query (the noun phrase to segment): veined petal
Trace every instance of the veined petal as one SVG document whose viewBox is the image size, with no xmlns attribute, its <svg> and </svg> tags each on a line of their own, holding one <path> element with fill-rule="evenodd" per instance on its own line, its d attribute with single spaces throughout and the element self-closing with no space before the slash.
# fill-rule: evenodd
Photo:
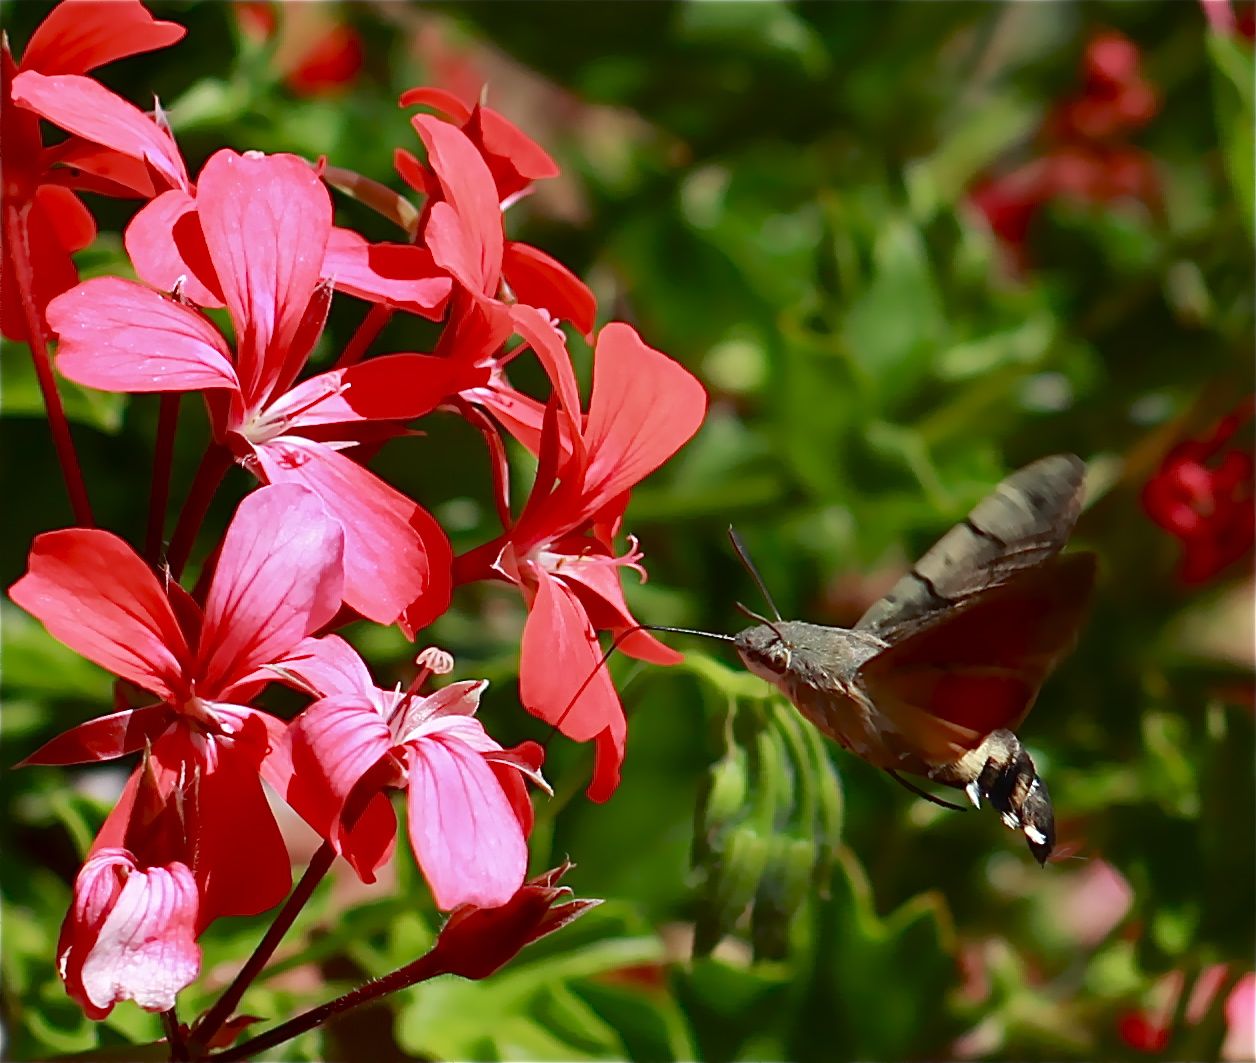
<svg viewBox="0 0 1256 1063">
<path fill-rule="evenodd" d="M 40 534 L 33 542 L 27 572 L 10 590 L 11 599 L 42 622 L 50 634 L 86 658 L 168 700 L 182 687 L 181 674 L 189 651 L 166 597 L 151 570 L 124 541 L 108 532 L 95 529 L 71 529 Z"/>
<path fill-rule="evenodd" d="M 481 151 L 494 178 L 499 199 L 504 207 L 530 186 L 534 180 L 556 177 L 561 171 L 545 150 L 500 113 L 488 107 L 477 105 L 464 130 Z"/>
<path fill-rule="evenodd" d="M 320 278 L 332 217 L 329 194 L 309 164 L 293 155 L 264 156 L 220 150 L 205 164 L 197 184 L 197 210 L 204 235 L 237 335 L 237 367 L 245 393 L 250 401 L 264 394 L 284 366 L 284 360 Z"/>
<path fill-rule="evenodd" d="M 188 300 L 200 307 L 217 308 L 224 306 L 218 287 L 219 283 L 208 253 L 196 208 L 196 200 L 183 189 L 173 189 L 160 194 L 135 214 L 124 233 L 124 244 L 139 277 L 159 291 L 173 291 L 178 284 Z"/>
<path fill-rule="evenodd" d="M 296 811 L 347 860 L 365 883 L 374 882 L 374 871 L 390 857 L 395 840 L 396 820 L 391 804 L 381 790 L 370 796 L 363 811 L 352 825 L 346 825 L 342 818 L 355 787 L 388 753 L 393 743 L 389 726 L 372 699 L 366 693 L 332 695 L 313 704 L 290 724 L 287 739 L 293 778 L 284 796 Z"/>
<path fill-rule="evenodd" d="M 178 992 L 196 979 L 200 968 L 200 951 L 195 941 L 199 896 L 191 871 L 178 861 L 164 867 L 139 868 L 125 851 L 107 850 L 87 860 L 75 885 L 75 906 L 67 916 L 58 952 L 59 966 L 69 994 L 81 1004 L 90 1018 L 102 1019 L 118 1001 L 130 999 L 149 1012 L 173 1008 Z M 80 908 L 80 898 L 92 897 L 94 901 Z"/>
<path fill-rule="evenodd" d="M 328 635 L 323 637 L 303 639 L 284 659 L 276 663 L 276 670 L 290 674 L 306 689 L 312 691 L 319 699 L 340 694 L 363 694 L 375 690 L 374 683 L 365 663 L 355 649 L 339 635 Z"/>
<path fill-rule="evenodd" d="M 456 741 L 426 738 L 407 744 L 408 776 L 408 830 L 412 847 L 438 907 L 445 911 L 467 902 L 484 908 L 505 905 L 522 883 L 526 872 L 527 850 L 522 828 L 515 813 L 493 771 L 481 754 Z"/>
<path fill-rule="evenodd" d="M 458 732 L 463 740 L 481 752 L 488 748 L 501 748 L 485 736 L 481 725 L 473 719 L 482 695 L 488 684 L 487 680 L 467 680 L 450 684 L 425 697 L 410 698 L 407 709 L 395 728 L 401 742 L 408 741 L 443 728 L 457 728 L 467 723 L 472 726 Z M 491 744 L 487 747 L 483 746 L 478 736 L 482 736 Z"/>
<path fill-rule="evenodd" d="M 284 656 L 306 636 L 329 621 L 338 609 L 342 591 L 344 534 L 314 493 L 298 486 L 284 485 L 258 488 L 242 501 L 227 531 L 207 597 L 197 672 L 202 697 L 216 698 L 259 668 Z"/>
<path fill-rule="evenodd" d="M 186 35 L 186 29 L 179 24 L 154 19 L 139 0 L 66 0 L 54 7 L 31 36 L 24 53 L 21 66 L 23 70 L 37 70 L 46 74 L 67 73 L 81 74 L 109 62 L 174 44 Z"/>
<path fill-rule="evenodd" d="M 594 379 L 584 436 L 590 459 L 585 478 L 584 508 L 589 515 L 655 470 L 695 434 L 705 415 L 707 398 L 704 388 L 685 368 L 661 352 L 646 345 L 629 325 L 613 322 L 600 331 L 595 352 Z"/>
<path fill-rule="evenodd" d="M 286 435 L 256 449 L 268 482 L 302 484 L 315 491 L 345 531 L 345 603 L 376 623 L 391 624 L 409 607 L 424 624 L 446 609 L 451 592 L 452 552 L 438 524 L 423 509 L 363 467 L 321 443 Z"/>
<path fill-rule="evenodd" d="M 554 392 L 558 396 L 565 418 L 564 431 L 579 433 L 582 420 L 581 402 L 570 355 L 563 336 L 542 312 L 531 306 L 518 305 L 512 309 L 512 318 L 516 331 L 525 339 L 536 355 L 551 382 Z"/>
<path fill-rule="evenodd" d="M 525 708 L 576 741 L 597 740 L 598 763 L 593 785 L 588 792 L 591 799 L 606 800 L 617 786 L 619 764 L 622 760 L 626 727 L 623 711 L 607 669 L 601 663 L 602 649 L 583 609 L 571 589 L 544 571 L 538 571 L 536 594 L 525 624 L 520 655 L 520 696 Z M 572 702 L 582 685 L 584 691 Z"/>
<path fill-rule="evenodd" d="M 134 752 L 155 741 L 173 719 L 172 709 L 162 703 L 111 714 L 78 725 L 52 739 L 22 761 L 20 765 L 62 765 L 94 762 L 112 759 Z"/>
<path fill-rule="evenodd" d="M 596 300 L 590 289 L 560 262 L 536 248 L 519 242 L 510 241 L 505 244 L 503 267 L 505 279 L 521 304 L 543 309 L 555 317 L 571 322 L 584 337 L 591 338 L 595 322 Z"/>
<path fill-rule="evenodd" d="M 15 77 L 12 84 L 13 102 L 35 112 L 45 119 L 75 135 L 144 161 L 168 182 L 169 187 L 186 189 L 189 183 L 181 156 L 169 132 L 140 110 L 93 79 L 75 74 L 46 75 L 33 70 L 26 70 Z"/>
<path fill-rule="evenodd" d="M 434 320 L 439 320 L 452 288 L 451 277 L 438 269 L 429 250 L 412 244 L 370 243 L 355 231 L 333 226 L 327 246 L 323 266 L 323 276 L 331 280 L 337 290 L 373 302 L 383 303 Z"/>
<path fill-rule="evenodd" d="M 428 151 L 428 163 L 440 182 L 449 211 L 436 211 L 438 204 L 433 204 L 427 238 L 435 260 L 460 279 L 468 289 L 489 296 L 496 295 L 501 273 L 504 241 L 499 201 L 493 176 L 478 149 L 462 131 L 434 116 L 419 113 L 410 119 Z M 432 224 L 436 226 L 436 243 L 432 239 Z"/>
<path fill-rule="evenodd" d="M 106 391 L 135 392 L 189 391 L 210 388 L 239 389 L 225 342 L 214 326 L 198 313 L 136 283 L 111 276 L 88 280 L 53 300 L 48 306 L 48 322 L 60 339 L 55 363 L 62 374 L 75 382 Z"/>
</svg>

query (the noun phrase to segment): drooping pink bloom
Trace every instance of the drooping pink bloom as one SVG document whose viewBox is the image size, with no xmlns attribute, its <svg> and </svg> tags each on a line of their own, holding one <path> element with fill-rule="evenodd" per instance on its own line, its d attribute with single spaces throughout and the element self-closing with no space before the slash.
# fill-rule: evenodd
<svg viewBox="0 0 1256 1063">
<path fill-rule="evenodd" d="M 4 159 L 3 208 L 6 217 L 0 289 L 0 334 L 15 340 L 27 339 L 27 326 L 15 278 L 15 253 L 10 234 L 24 242 L 35 304 L 41 311 L 53 297 L 78 282 L 71 254 L 87 246 L 95 237 L 94 219 L 73 189 L 84 189 L 118 195 L 153 195 L 153 179 L 143 162 L 146 155 L 101 149 L 93 132 L 114 121 L 132 144 L 159 144 L 164 131 L 135 108 L 83 74 L 114 60 L 175 44 L 186 31 L 175 23 L 155 20 L 137 0 L 66 0 L 53 9 L 32 35 L 20 63 L 14 63 L 6 39 L 0 47 L 0 150 Z M 92 120 L 90 130 L 45 148 L 39 127 L 39 110 L 26 93 L 41 80 L 56 86 L 73 85 Z"/>
<path fill-rule="evenodd" d="M 347 447 L 402 431 L 405 421 L 429 412 L 446 396 L 484 379 L 488 371 L 451 360 L 416 354 L 389 355 L 296 382 L 325 323 L 331 292 L 321 280 L 332 230 L 329 194 L 310 167 L 294 156 L 239 155 L 225 149 L 210 159 L 171 234 L 192 286 L 227 309 L 234 327 L 234 347 L 202 313 L 141 284 L 116 278 L 93 279 L 60 296 L 49 308 L 49 322 L 60 337 L 57 366 L 68 379 L 103 390 L 133 392 L 205 391 L 216 438 L 265 483 L 299 483 L 313 490 L 345 529 L 345 603 L 373 621 L 390 624 L 406 609 L 415 628 L 428 622 L 448 605 L 450 550 L 441 528 L 425 510 L 342 453 Z"/>
<path fill-rule="evenodd" d="M 1177 578 L 1188 587 L 1208 581 L 1248 554 L 1256 540 L 1256 474 L 1250 429 L 1243 444 L 1231 444 L 1237 433 L 1251 422 L 1256 399 L 1249 399 L 1220 421 L 1206 438 L 1182 442 L 1171 450 L 1143 489 L 1142 503 L 1150 518 L 1180 541 L 1182 552 Z"/>
<path fill-rule="evenodd" d="M 336 636 L 307 640 L 281 667 L 281 673 L 322 696 L 289 726 L 287 743 L 292 773 L 284 793 L 291 804 L 369 882 L 390 852 L 397 824 L 384 790 L 406 789 L 410 845 L 441 910 L 467 904 L 489 909 L 509 901 L 523 881 L 527 862 L 526 837 L 532 826 L 532 812 L 522 775 L 544 785 L 540 775 L 541 749 L 533 742 L 507 751 L 488 736 L 474 714 L 487 681 L 458 681 L 427 696 L 375 687 L 365 665 L 348 644 Z"/>
<path fill-rule="evenodd" d="M 100 848 L 90 856 L 76 879 L 72 906 L 63 925 L 58 945 L 58 968 L 70 996 L 80 1004 L 88 1017 L 96 1021 L 107 1016 L 117 1002 L 130 999 L 146 1010 L 156 1012 L 172 1009 L 178 992 L 196 979 L 200 968 L 200 950 L 196 943 L 198 903 L 197 885 L 190 868 L 178 861 L 165 866 L 141 866 L 129 851 L 119 848 Z"/>
<path fill-rule="evenodd" d="M 588 796 L 605 801 L 617 787 L 627 733 L 623 710 L 608 674 L 598 667 L 602 654 L 597 631 L 624 632 L 636 625 L 623 596 L 619 571 L 626 566 L 642 572 L 635 540 L 626 554 L 617 556 L 613 545 L 632 487 L 671 457 L 696 431 L 705 416 L 706 394 L 700 383 L 679 364 L 644 343 L 630 326 L 613 322 L 600 332 L 595 349 L 593 385 L 587 416 L 556 399 L 542 431 L 537 479 L 519 519 L 498 538 L 457 559 L 457 580 L 503 578 L 520 586 L 529 610 L 521 648 L 520 687 L 523 706 L 576 741 L 595 741 L 596 761 Z M 619 644 L 625 653 L 656 663 L 674 664 L 681 656 L 642 631 Z"/>
<path fill-rule="evenodd" d="M 164 587 L 127 543 L 102 530 L 71 529 L 39 535 L 32 546 L 28 571 L 10 590 L 11 599 L 42 622 L 53 636 L 88 659 L 156 696 L 153 703 L 88 721 L 53 739 L 25 761 L 29 764 L 67 764 L 109 760 L 149 747 L 148 760 L 131 778 L 96 839 L 96 849 L 116 847 L 136 852 L 153 808 L 174 804 L 182 810 L 179 828 L 163 832 L 195 843 L 185 857 L 200 891 L 198 931 L 219 915 L 254 914 L 274 905 L 290 887 L 289 857 L 261 786 L 284 724 L 247 704 L 262 686 L 276 677 L 269 667 L 333 617 L 341 601 L 343 533 L 314 493 L 294 484 L 259 488 L 243 500 L 226 533 L 203 609 L 175 583 Z M 151 867 L 179 849 L 160 848 L 147 852 Z"/>
</svg>

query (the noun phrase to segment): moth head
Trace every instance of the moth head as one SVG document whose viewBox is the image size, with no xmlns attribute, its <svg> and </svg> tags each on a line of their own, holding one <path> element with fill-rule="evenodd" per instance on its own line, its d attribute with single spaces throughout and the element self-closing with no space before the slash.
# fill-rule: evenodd
<svg viewBox="0 0 1256 1063">
<path fill-rule="evenodd" d="M 736 648 L 746 667 L 753 673 L 772 682 L 787 672 L 792 661 L 793 653 L 791 646 L 776 624 L 764 623 L 758 626 L 744 630 L 735 637 Z"/>
</svg>

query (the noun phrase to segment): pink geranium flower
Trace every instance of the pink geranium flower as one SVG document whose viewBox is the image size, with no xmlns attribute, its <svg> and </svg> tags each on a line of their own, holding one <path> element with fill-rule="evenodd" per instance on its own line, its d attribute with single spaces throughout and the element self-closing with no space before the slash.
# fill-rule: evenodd
<svg viewBox="0 0 1256 1063">
<path fill-rule="evenodd" d="M 76 879 L 72 907 L 65 920 L 58 945 L 58 967 L 69 995 L 80 1004 L 89 1018 L 99 1020 L 107 1016 L 117 1002 L 129 999 L 150 1012 L 166 1011 L 173 1007 L 177 993 L 196 979 L 200 968 L 200 949 L 196 944 L 198 892 L 192 871 L 180 861 L 159 867 L 144 867 L 124 848 L 101 848 L 89 857 Z"/>
<path fill-rule="evenodd" d="M 309 165 L 293 156 L 240 155 L 225 149 L 211 158 L 200 175 L 195 197 L 183 196 L 172 244 L 203 301 L 226 306 L 234 327 L 234 346 L 197 310 L 141 284 L 116 278 L 93 279 L 60 296 L 49 308 L 49 321 L 60 337 L 57 368 L 75 382 L 109 391 L 205 391 L 216 438 L 265 483 L 300 483 L 316 493 L 346 532 L 344 602 L 371 620 L 390 624 L 406 609 L 414 627 L 424 626 L 448 605 L 450 550 L 442 530 L 428 512 L 342 453 L 359 442 L 402 431 L 403 422 L 431 411 L 444 397 L 485 378 L 487 371 L 446 359 L 414 354 L 391 355 L 296 382 L 324 325 L 331 292 L 321 280 L 333 234 L 329 194 Z"/>
<path fill-rule="evenodd" d="M 616 555 L 613 545 L 632 487 L 671 457 L 696 431 L 705 416 L 706 394 L 700 383 L 675 361 L 645 344 L 630 326 L 614 322 L 600 332 L 595 349 L 593 386 L 587 416 L 572 401 L 554 401 L 541 433 L 541 457 L 535 485 L 520 517 L 502 536 L 458 559 L 457 579 L 503 578 L 520 586 L 529 608 L 521 649 L 520 688 L 524 707 L 575 740 L 596 742 L 596 761 L 589 797 L 606 800 L 617 787 L 627 731 L 623 711 L 608 673 L 598 667 L 602 653 L 597 631 L 621 633 L 637 625 L 624 600 L 619 573 L 626 567 L 642 571 L 635 541 L 626 554 Z M 676 663 L 681 656 L 642 631 L 620 643 L 625 653 L 660 664 Z M 546 342 L 539 333 L 534 339 L 538 348 Z M 555 331 L 547 341 L 562 344 Z"/>
<path fill-rule="evenodd" d="M 111 3 L 67 0 L 53 9 L 32 35 L 20 63 L 14 63 L 6 39 L 0 47 L 0 134 L 4 171 L 3 282 L 0 286 L 0 333 L 13 340 L 26 340 L 27 326 L 15 279 L 14 241 L 22 241 L 29 266 L 35 303 L 41 310 L 51 298 L 74 285 L 78 276 L 70 254 L 87 246 L 95 237 L 95 221 L 73 189 L 98 191 L 116 195 L 154 195 L 153 173 L 161 174 L 160 157 L 152 172 L 143 164 L 150 147 L 158 157 L 165 155 L 157 146 L 167 134 L 151 119 L 92 79 L 82 76 L 92 69 L 118 59 L 174 44 L 187 32 L 175 23 L 155 20 L 137 0 L 121 0 Z M 43 144 L 35 95 L 41 82 L 54 91 L 75 92 L 92 105 L 85 110 L 93 120 L 75 136 L 47 148 Z M 103 149 L 98 145 L 112 143 L 94 134 L 113 121 L 135 151 Z"/>
<path fill-rule="evenodd" d="M 282 673 L 322 696 L 290 725 L 288 736 L 292 775 L 285 791 L 289 801 L 346 859 L 366 882 L 374 881 L 374 870 L 388 857 L 397 825 L 385 789 L 406 789 L 408 804 L 408 830 L 411 846 L 439 907 L 448 910 L 466 903 L 487 908 L 505 904 L 522 884 L 527 864 L 526 837 L 532 826 L 532 812 L 522 775 L 544 786 L 540 773 L 541 751 L 533 742 L 508 751 L 488 736 L 474 714 L 487 681 L 459 681 L 426 696 L 375 687 L 364 663 L 347 643 L 335 636 L 306 641 L 282 667 Z"/>
<path fill-rule="evenodd" d="M 287 852 L 261 786 L 261 774 L 270 774 L 270 754 L 283 735 L 283 723 L 250 707 L 249 701 L 275 674 L 268 668 L 335 615 L 341 601 L 343 532 L 313 493 L 295 484 L 262 488 L 244 499 L 226 533 L 203 609 L 175 583 L 164 587 L 127 543 L 102 530 L 72 529 L 41 534 L 33 544 L 27 573 L 9 590 L 13 600 L 41 621 L 51 634 L 78 653 L 155 696 L 155 702 L 89 721 L 58 736 L 26 760 L 27 764 L 65 764 L 104 761 L 149 747 L 148 761 L 131 778 L 96 840 L 96 850 L 118 846 L 136 851 L 137 820 L 147 822 L 153 808 L 172 803 L 182 810 L 177 835 L 194 840 L 186 858 L 200 891 L 198 930 L 220 915 L 254 914 L 274 905 L 291 886 Z"/>
</svg>

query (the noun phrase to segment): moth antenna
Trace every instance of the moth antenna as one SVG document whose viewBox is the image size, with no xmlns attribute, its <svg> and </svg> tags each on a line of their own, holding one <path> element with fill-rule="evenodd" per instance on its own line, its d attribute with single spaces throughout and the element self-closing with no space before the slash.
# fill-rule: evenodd
<svg viewBox="0 0 1256 1063">
<path fill-rule="evenodd" d="M 733 636 L 696 629 L 671 626 L 638 624 L 619 633 L 594 668 L 584 680 L 558 718 L 552 725 L 550 733 L 541 744 L 546 748 L 563 721 L 583 694 L 600 670 L 604 667 L 611 656 L 625 639 L 635 633 L 642 630 L 691 635 L 729 642 L 736 642 Z"/>
<path fill-rule="evenodd" d="M 741 602 L 736 602 L 735 607 L 748 618 L 763 624 L 771 629 L 778 639 L 782 642 L 786 641 L 783 634 L 773 621 L 750 609 Z"/>
<path fill-rule="evenodd" d="M 763 578 L 751 559 L 747 549 L 734 527 L 730 524 L 728 531 L 729 538 L 734 549 L 743 565 L 751 576 L 773 613 L 777 621 L 782 621 L 783 617 L 772 597 Z"/>
<path fill-rule="evenodd" d="M 965 807 L 945 800 L 924 790 L 901 776 L 893 769 L 886 769 L 888 775 L 895 780 L 898 784 L 914 794 L 941 807 L 952 810 L 962 812 L 967 811 Z"/>
</svg>

